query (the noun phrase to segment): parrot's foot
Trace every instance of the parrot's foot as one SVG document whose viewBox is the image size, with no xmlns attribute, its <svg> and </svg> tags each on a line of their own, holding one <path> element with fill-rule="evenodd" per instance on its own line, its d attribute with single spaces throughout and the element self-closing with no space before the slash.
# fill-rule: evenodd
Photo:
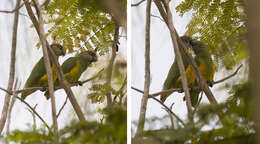
<svg viewBox="0 0 260 144">
<path fill-rule="evenodd" d="M 179 93 L 183 93 L 185 91 L 182 89 L 176 91 Z"/>
<path fill-rule="evenodd" d="M 45 87 L 39 91 L 43 92 L 47 90 L 47 87 Z"/>
<path fill-rule="evenodd" d="M 83 82 L 81 81 L 77 81 L 78 85 L 81 86 L 83 85 Z"/>
</svg>

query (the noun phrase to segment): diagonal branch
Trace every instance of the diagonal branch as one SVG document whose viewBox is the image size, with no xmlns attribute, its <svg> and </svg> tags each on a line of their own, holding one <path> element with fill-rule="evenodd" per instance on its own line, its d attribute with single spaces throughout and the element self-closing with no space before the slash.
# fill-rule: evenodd
<svg viewBox="0 0 260 144">
<path fill-rule="evenodd" d="M 15 58 L 16 53 L 17 35 L 18 27 L 19 15 L 19 11 L 18 9 L 15 13 L 14 18 L 13 32 L 12 37 L 12 41 L 11 58 L 10 66 L 9 79 L 7 91 L 8 89 L 8 91 L 12 90 L 13 86 L 15 71 L 15 66 L 16 56 Z M 0 134 L 1 134 L 5 125 L 6 120 L 9 106 L 11 96 L 7 93 L 5 96 L 4 104 L 3 106 L 2 113 L 0 121 Z M 20 4 L 21 0 L 17 0 L 16 3 L 16 8 L 18 8 Z"/>
<path fill-rule="evenodd" d="M 49 48 L 49 44 L 47 42 L 45 37 L 44 37 L 47 44 L 49 52 L 50 52 L 50 56 L 51 58 L 57 73 L 58 78 L 61 83 L 62 86 L 67 94 L 72 105 L 78 117 L 81 121 L 85 121 L 85 118 L 83 113 L 75 97 L 75 96 L 72 91 L 67 80 L 66 81 L 65 75 L 64 75 L 62 70 L 58 62 L 57 57 L 52 49 Z M 28 13 L 29 14 L 34 25 L 39 36 L 39 25 L 33 13 L 32 12 L 31 8 L 28 2 L 28 0 L 24 0 Z"/>
<path fill-rule="evenodd" d="M 43 21 L 42 16 L 40 10 L 38 6 L 39 6 L 38 1 L 33 0 L 35 6 L 39 22 L 35 21 L 35 23 L 38 23 L 38 35 L 40 39 L 42 46 L 43 55 L 44 59 L 44 63 L 47 74 L 48 80 L 48 88 L 51 99 L 52 112 L 52 116 L 54 129 L 54 133 L 56 136 L 58 129 L 57 131 L 58 127 L 56 116 L 56 110 L 54 94 L 53 75 L 51 68 L 50 60 L 48 52 L 47 44 L 47 40 L 45 39 L 44 32 Z M 30 13 L 30 9 L 29 11 L 27 10 L 32 8 L 31 7 L 28 1 L 26 0 L 24 0 L 25 5 L 28 13 Z M 29 15 L 33 22 L 33 19 L 36 17 L 32 17 L 33 13 L 32 13 L 30 14 Z"/>
<path fill-rule="evenodd" d="M 132 7 L 134 7 L 138 6 L 146 0 L 142 0 L 134 4 L 131 4 Z"/>
<path fill-rule="evenodd" d="M 191 103 L 189 90 L 186 75 L 184 65 L 182 60 L 182 56 L 180 52 L 180 46 L 181 48 L 184 46 L 180 45 L 178 44 L 180 44 L 178 40 L 179 38 L 177 34 L 176 36 L 176 31 L 173 24 L 172 15 L 169 7 L 169 3 L 163 2 L 163 1 L 155 0 L 156 1 L 156 5 L 159 5 L 159 7 L 157 6 L 160 12 L 162 17 L 168 19 L 163 19 L 168 23 L 166 23 L 170 32 L 173 45 L 174 45 L 174 51 L 178 66 L 182 80 L 182 85 L 185 95 L 186 103 L 188 111 L 188 116 L 191 121 L 193 119 L 192 112 L 192 107 Z M 165 13 L 163 8 L 162 10 L 162 3 L 163 3 L 165 8 L 166 8 L 166 12 Z M 166 14 L 166 16 L 163 15 Z"/>
</svg>

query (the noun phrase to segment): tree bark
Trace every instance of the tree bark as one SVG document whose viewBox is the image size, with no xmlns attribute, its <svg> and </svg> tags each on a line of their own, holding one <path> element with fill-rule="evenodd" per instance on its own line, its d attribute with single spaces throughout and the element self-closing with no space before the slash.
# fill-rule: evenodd
<svg viewBox="0 0 260 144">
<path fill-rule="evenodd" d="M 151 0 L 147 0 L 146 13 L 146 17 L 145 34 L 145 77 L 144 90 L 144 94 L 142 98 L 140 111 L 138 125 L 137 129 L 136 136 L 140 136 L 144 133 L 143 132 L 145 121 L 146 111 L 148 98 L 149 94 L 150 84 L 150 22 L 151 4 Z"/>
<path fill-rule="evenodd" d="M 14 23 L 13 27 L 12 42 L 11 57 L 10 68 L 9 79 L 8 86 L 7 90 L 10 91 L 12 90 L 14 81 L 15 70 L 15 66 L 16 56 L 15 58 L 16 53 L 17 35 L 18 28 L 19 16 L 19 8 L 21 0 L 17 0 L 16 3 L 16 8 L 14 9 L 17 9 L 14 16 Z M 2 113 L 0 121 L 0 134 L 1 134 L 5 125 L 6 120 L 9 106 L 11 96 L 7 93 L 5 96 L 4 105 L 2 111 Z"/>
<path fill-rule="evenodd" d="M 250 80 L 251 92 L 253 100 L 254 119 L 255 123 L 256 133 L 255 139 L 256 137 L 256 144 L 260 144 L 260 115 L 258 112 L 260 108 L 259 101 L 260 103 L 260 88 L 259 90 L 260 82 L 260 74 L 259 76 L 260 70 L 260 63 L 259 65 L 260 58 L 259 56 L 260 52 L 260 47 L 259 49 L 260 43 L 260 19 L 259 15 L 260 11 L 260 1 L 258 0 L 249 0 L 251 1 L 246 1 L 247 7 L 247 11 L 248 21 L 247 25 L 248 29 L 248 44 L 250 52 L 250 71 L 249 75 Z"/>
</svg>

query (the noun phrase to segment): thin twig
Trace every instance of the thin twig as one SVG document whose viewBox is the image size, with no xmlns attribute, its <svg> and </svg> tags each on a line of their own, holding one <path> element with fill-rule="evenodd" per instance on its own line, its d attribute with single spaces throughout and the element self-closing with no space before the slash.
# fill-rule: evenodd
<svg viewBox="0 0 260 144">
<path fill-rule="evenodd" d="M 159 16 L 151 14 L 151 16 L 159 19 L 163 22 L 166 22 Z"/>
<path fill-rule="evenodd" d="M 33 110 L 35 109 L 31 106 L 29 106 L 31 105 L 19 97 L 18 96 L 14 96 L 21 101 L 23 103 L 31 110 L 35 113 L 38 118 L 43 122 L 44 126 L 46 126 L 48 129 L 50 133 L 51 131 L 51 130 L 47 123 L 39 114 L 36 110 Z"/>
<path fill-rule="evenodd" d="M 175 117 L 176 117 L 176 118 L 185 128 L 185 124 L 184 121 L 179 118 L 173 111 L 162 102 L 159 100 L 153 97 L 151 98 L 159 103 L 165 108 Z"/>
<path fill-rule="evenodd" d="M 36 127 L 36 122 L 35 113 L 31 110 L 28 108 L 26 109 L 32 114 L 33 120 L 33 130 L 36 130 L 37 126 Z M 38 104 L 35 104 L 35 106 L 33 108 L 35 111 Z"/>
<path fill-rule="evenodd" d="M 16 99 L 15 97 L 12 97 L 10 106 L 9 107 L 7 118 L 7 119 L 6 134 L 9 135 L 10 128 L 11 122 L 11 115 L 13 107 L 15 103 Z M 18 83 L 18 79 L 15 80 L 14 89 L 13 87 L 14 91 L 17 87 Z M 14 92 L 14 96 L 17 96 L 16 92 L 15 94 Z"/>
<path fill-rule="evenodd" d="M 13 13 L 20 9 L 24 4 L 25 3 L 22 4 L 18 7 L 17 7 L 10 11 L 6 10 L 0 10 L 0 12 L 7 13 Z"/>
<path fill-rule="evenodd" d="M 138 6 L 146 0 L 141 0 L 141 1 L 134 4 L 131 4 L 132 7 L 134 7 Z"/>
<path fill-rule="evenodd" d="M 59 113 L 55 116 L 58 118 L 61 112 L 65 106 L 67 102 L 68 98 L 68 96 L 67 96 L 65 101 L 64 102 L 62 106 L 58 112 Z"/>
<path fill-rule="evenodd" d="M 241 64 L 236 70 L 235 72 L 228 76 L 220 80 L 215 81 L 212 83 L 213 85 L 216 84 L 223 82 L 226 80 L 227 80 L 236 75 L 240 69 L 241 67 L 242 69 L 243 64 Z"/>
</svg>

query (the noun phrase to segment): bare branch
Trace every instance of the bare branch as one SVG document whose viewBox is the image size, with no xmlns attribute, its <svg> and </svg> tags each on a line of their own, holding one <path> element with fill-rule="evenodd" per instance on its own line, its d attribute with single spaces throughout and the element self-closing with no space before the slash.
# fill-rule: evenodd
<svg viewBox="0 0 260 144">
<path fill-rule="evenodd" d="M 19 11 L 18 9 L 15 13 L 14 18 L 13 32 L 12 37 L 12 42 L 11 57 L 10 68 L 9 79 L 7 91 L 8 91 L 12 90 L 13 86 L 15 71 L 16 52 L 17 36 L 18 27 L 19 15 Z M 2 113 L 0 121 L 0 134 L 1 134 L 3 129 L 5 125 L 6 120 L 9 106 L 10 100 L 10 95 L 7 93 L 5 96 L 4 104 L 3 106 Z M 21 0 L 17 0 L 16 3 L 16 8 L 17 10 L 20 4 Z"/>
<path fill-rule="evenodd" d="M 215 81 L 212 83 L 213 85 L 216 84 L 223 82 L 229 79 L 237 74 L 240 69 L 241 69 L 243 65 L 241 64 L 236 70 L 235 72 L 228 76 L 220 80 Z"/>
<path fill-rule="evenodd" d="M 151 16 L 159 19 L 163 22 L 166 22 L 159 16 L 151 14 Z"/>
<path fill-rule="evenodd" d="M 158 102 L 168 110 L 169 110 L 170 113 L 174 115 L 172 116 L 175 116 L 183 125 L 184 127 L 185 125 L 185 123 L 173 112 L 171 112 L 173 111 L 169 108 L 163 103 L 159 100 L 154 97 L 150 97 L 149 95 L 149 98 L 151 98 Z M 133 89 L 137 91 L 137 92 L 144 93 L 143 91 L 133 87 L 130 87 Z"/>
<path fill-rule="evenodd" d="M 0 10 L 0 12 L 5 13 L 13 13 L 19 10 L 24 4 L 24 3 L 19 6 L 10 11 L 6 10 Z"/>
<path fill-rule="evenodd" d="M 16 100 L 15 96 L 17 96 L 17 95 L 15 92 L 14 95 L 12 98 L 11 103 L 9 107 L 7 118 L 7 121 L 6 134 L 9 135 L 11 120 L 11 115 L 14 104 Z M 17 87 L 18 83 L 18 79 L 16 79 L 14 86 L 13 90 L 14 88 L 14 91 Z"/>
<path fill-rule="evenodd" d="M 33 122 L 33 130 L 36 130 L 36 126 L 37 128 L 36 124 L 36 120 L 35 113 L 31 110 L 28 108 L 27 108 L 30 113 L 32 114 Z M 32 108 L 35 110 L 36 110 L 37 104 Z"/>
<path fill-rule="evenodd" d="M 56 117 L 58 118 L 61 112 L 67 103 L 68 97 L 67 95 L 66 99 L 63 104 L 58 113 Z"/>
<path fill-rule="evenodd" d="M 136 134 L 136 138 L 137 136 L 141 136 L 143 135 L 143 131 L 145 122 L 146 111 L 148 98 L 149 94 L 150 84 L 150 24 L 151 4 L 151 0 L 147 0 L 146 11 L 146 17 L 145 34 L 145 75 L 144 90 L 144 94 L 142 98 L 140 111 L 138 125 Z"/>
<path fill-rule="evenodd" d="M 32 106 L 29 106 L 31 105 L 19 97 L 18 96 L 14 96 L 27 106 L 30 110 L 34 112 L 37 117 L 43 122 L 44 126 L 46 126 L 48 129 L 50 133 L 51 131 L 51 130 L 47 123 L 39 114 Z"/>
<path fill-rule="evenodd" d="M 133 4 L 130 5 L 133 7 L 134 7 L 138 6 L 146 0 L 141 0 L 140 2 Z"/>
<path fill-rule="evenodd" d="M 167 109 L 167 111 L 171 113 L 185 128 L 185 124 L 184 121 L 181 120 L 173 111 L 162 102 L 159 100 L 153 97 L 151 98 L 156 101 L 162 105 L 163 107 Z"/>
</svg>

